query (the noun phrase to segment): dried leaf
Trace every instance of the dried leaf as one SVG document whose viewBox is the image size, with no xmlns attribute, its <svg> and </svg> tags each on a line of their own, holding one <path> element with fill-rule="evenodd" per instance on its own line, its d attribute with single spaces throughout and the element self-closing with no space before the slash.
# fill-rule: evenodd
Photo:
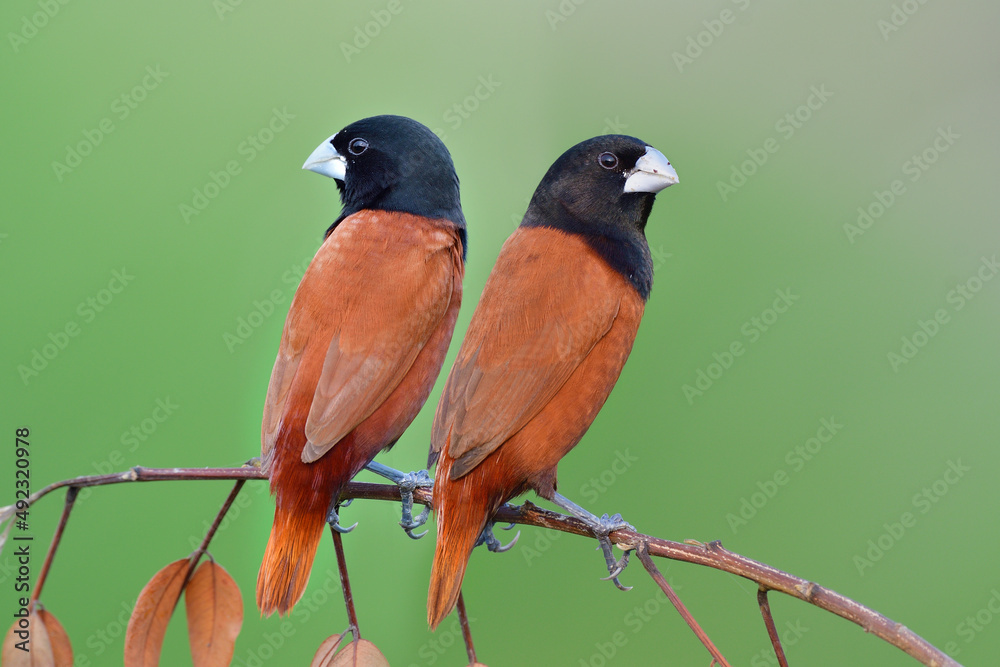
<svg viewBox="0 0 1000 667">
<path fill-rule="evenodd" d="M 389 667 L 388 661 L 372 642 L 362 639 L 346 644 L 340 652 L 336 652 L 345 635 L 334 635 L 324 641 L 314 657 L 310 667 Z"/>
<path fill-rule="evenodd" d="M 44 624 L 37 612 L 32 611 L 27 619 L 28 627 L 24 628 L 20 623 L 21 619 L 16 619 L 4 639 L 0 662 L 6 667 L 55 667 L 55 663 L 49 637 Z M 18 643 L 24 648 L 17 648 Z"/>
<path fill-rule="evenodd" d="M 372 642 L 364 639 L 352 642 L 337 654 L 330 667 L 389 667 L 388 661 Z"/>
<path fill-rule="evenodd" d="M 45 627 L 50 643 L 54 667 L 73 667 L 73 653 L 71 643 L 68 636 L 60 622 L 48 611 L 43 609 L 38 612 L 38 616 Z"/>
<path fill-rule="evenodd" d="M 238 586 L 224 568 L 211 561 L 206 561 L 197 570 L 190 580 L 185 590 L 187 621 L 193 663 L 194 667 L 228 667 L 234 654 L 235 642 L 243 623 L 243 602 Z"/>
<path fill-rule="evenodd" d="M 316 653 L 309 667 L 329 667 L 331 664 L 336 652 L 344 638 L 345 635 L 338 634 L 330 637 L 323 641 Z"/>
<path fill-rule="evenodd" d="M 178 601 L 192 564 L 190 560 L 186 558 L 174 562 L 161 569 L 145 586 L 139 596 L 126 630 L 124 661 L 125 667 L 156 667 L 159 663 L 160 654 L 167 626 Z"/>
</svg>

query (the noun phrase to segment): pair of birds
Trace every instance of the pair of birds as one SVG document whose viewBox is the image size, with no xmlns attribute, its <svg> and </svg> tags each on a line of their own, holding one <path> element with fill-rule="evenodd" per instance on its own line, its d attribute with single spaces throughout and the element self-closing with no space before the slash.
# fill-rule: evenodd
<svg viewBox="0 0 1000 667">
<path fill-rule="evenodd" d="M 340 492 L 379 452 L 395 444 L 429 397 L 447 352 L 461 302 L 467 231 L 453 162 L 443 143 L 425 125 L 401 116 L 376 116 L 351 124 L 321 144 L 303 166 L 335 179 L 344 206 L 302 279 L 290 307 L 266 397 L 262 427 L 262 458 L 277 505 L 273 525 L 257 584 L 257 602 L 263 614 L 288 613 L 303 594 L 325 523 L 334 519 Z M 434 629 L 456 605 L 471 550 L 490 531 L 492 514 L 506 501 L 531 489 L 589 521 L 604 535 L 614 528 L 556 494 L 556 464 L 582 438 L 610 393 L 629 355 L 652 283 L 653 267 L 644 229 L 657 192 L 678 181 L 674 169 L 659 151 L 632 136 L 608 135 L 584 141 L 557 158 L 536 189 L 522 223 L 504 245 L 483 292 L 437 408 L 431 438 L 429 465 L 437 463 L 433 495 L 437 521 L 437 540 L 428 597 L 428 622 Z"/>
</svg>

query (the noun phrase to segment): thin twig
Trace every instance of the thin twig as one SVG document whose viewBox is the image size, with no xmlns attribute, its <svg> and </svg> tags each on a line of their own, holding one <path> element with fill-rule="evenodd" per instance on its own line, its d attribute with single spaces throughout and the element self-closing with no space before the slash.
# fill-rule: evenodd
<svg viewBox="0 0 1000 667">
<path fill-rule="evenodd" d="M 68 486 L 83 488 L 121 483 L 157 481 L 172 481 L 260 479 L 267 479 L 267 474 L 258 467 L 248 465 L 238 468 L 170 468 L 160 469 L 137 466 L 123 472 L 100 475 L 81 476 L 49 484 L 31 495 L 27 501 L 28 507 L 49 493 Z"/>
<path fill-rule="evenodd" d="M 640 543 L 647 543 L 649 555 L 702 565 L 741 576 L 769 589 L 779 591 L 847 619 L 930 667 L 960 667 L 956 661 L 904 626 L 836 592 L 767 565 L 725 550 L 719 541 L 703 544 L 682 544 L 623 529 L 612 532 L 608 538 L 623 549 L 636 549 Z M 247 466 L 240 468 L 157 469 L 137 467 L 121 473 L 80 477 L 51 484 L 35 493 L 28 499 L 29 505 L 54 490 L 68 486 L 83 487 L 138 481 L 267 479 L 266 473 L 259 468 Z M 522 506 L 505 505 L 493 516 L 496 522 L 530 525 L 593 538 L 589 528 L 577 519 L 542 509 L 526 501 Z M 341 499 L 401 500 L 399 488 L 393 485 L 352 482 L 340 494 Z M 431 489 L 418 488 L 413 491 L 414 502 L 429 506 L 433 505 Z"/>
<path fill-rule="evenodd" d="M 643 541 L 636 549 L 637 555 L 647 571 L 663 591 L 685 621 L 712 656 L 713 664 L 717 663 L 725 667 L 731 667 L 714 644 L 690 613 L 650 558 L 647 544 Z"/>
<path fill-rule="evenodd" d="M 477 663 L 477 659 L 473 642 L 470 625 L 466 609 L 462 592 L 460 590 L 457 603 L 457 610 L 465 643 L 470 666 Z"/>
<path fill-rule="evenodd" d="M 44 562 L 37 579 L 35 587 L 30 599 L 32 604 L 38 600 L 52 564 L 56 552 L 61 541 L 62 536 L 79 491 L 78 487 L 70 487 L 67 492 L 63 511 L 58 525 L 54 534 Z"/>
<path fill-rule="evenodd" d="M 757 598 L 760 610 L 780 667 L 788 667 L 787 659 L 784 653 L 782 645 L 775 626 L 767 595 L 768 589 L 761 585 L 758 590 Z"/>
<path fill-rule="evenodd" d="M 206 534 L 197 550 L 191 556 L 196 563 L 207 550 L 211 541 L 246 481 L 246 479 L 240 479 L 236 483 L 230 493 L 217 515 L 213 523 Z"/>
<path fill-rule="evenodd" d="M 357 641 L 361 638 L 346 563 L 341 533 L 336 530 L 331 525 L 331 531 L 333 538 L 343 594 L 349 622 L 349 629 L 352 633 L 353 641 Z"/>
</svg>

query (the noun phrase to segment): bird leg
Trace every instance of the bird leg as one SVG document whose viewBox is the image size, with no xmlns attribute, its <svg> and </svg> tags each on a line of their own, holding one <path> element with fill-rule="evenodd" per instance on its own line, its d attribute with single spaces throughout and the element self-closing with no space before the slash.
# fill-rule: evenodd
<svg viewBox="0 0 1000 667">
<path fill-rule="evenodd" d="M 569 513 L 587 525 L 598 539 L 600 547 L 606 560 L 609 576 L 603 579 L 612 581 L 621 590 L 626 591 L 632 589 L 620 583 L 618 577 L 627 565 L 630 551 L 626 551 L 620 560 L 616 560 L 612 551 L 612 546 L 609 536 L 611 532 L 621 529 L 635 530 L 633 526 L 624 521 L 620 514 L 610 516 L 606 514 L 598 517 L 558 493 L 554 493 L 550 500 L 555 504 Z"/>
<path fill-rule="evenodd" d="M 519 539 L 520 531 L 518 531 L 514 538 L 507 544 L 503 545 L 493 532 L 494 521 L 488 521 L 473 548 L 485 544 L 488 550 L 495 553 L 502 553 L 507 551 L 513 547 Z M 501 529 L 508 530 L 512 528 L 515 524 L 511 524 L 506 527 L 501 527 Z"/>
<path fill-rule="evenodd" d="M 412 531 L 426 523 L 429 516 L 429 508 L 425 506 L 420 515 L 414 518 L 412 514 L 413 506 L 413 491 L 417 488 L 433 488 L 433 481 L 426 470 L 405 473 L 373 461 L 367 465 L 366 469 L 387 479 L 399 486 L 402 503 L 402 517 L 400 524 L 408 536 L 416 540 L 426 535 L 427 530 L 415 535 Z"/>
</svg>

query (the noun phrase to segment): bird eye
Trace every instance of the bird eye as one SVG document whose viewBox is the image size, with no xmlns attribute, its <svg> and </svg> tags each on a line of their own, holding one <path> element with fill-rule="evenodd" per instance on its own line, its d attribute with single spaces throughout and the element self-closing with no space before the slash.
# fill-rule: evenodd
<svg viewBox="0 0 1000 667">
<path fill-rule="evenodd" d="M 365 139 L 359 138 L 354 138 L 348 145 L 348 149 L 351 154 L 356 156 L 362 154 L 368 148 L 369 144 Z"/>
<path fill-rule="evenodd" d="M 614 169 L 618 164 L 618 158 L 613 153 L 605 152 L 598 156 L 598 162 L 604 169 Z"/>
</svg>

